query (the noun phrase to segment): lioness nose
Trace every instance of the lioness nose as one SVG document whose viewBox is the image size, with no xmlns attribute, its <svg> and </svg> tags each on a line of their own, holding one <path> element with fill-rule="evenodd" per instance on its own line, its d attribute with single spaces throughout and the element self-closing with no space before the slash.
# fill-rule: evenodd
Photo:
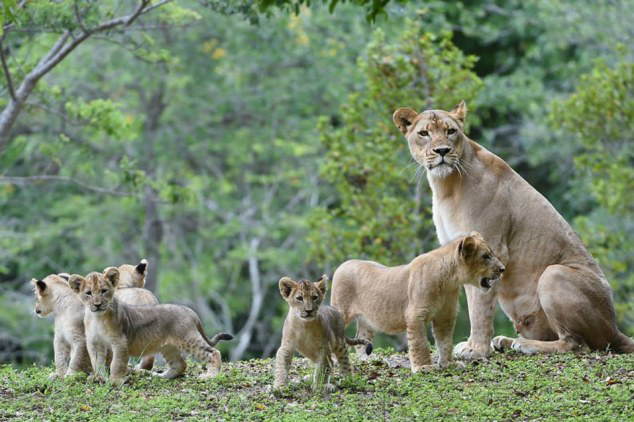
<svg viewBox="0 0 634 422">
<path fill-rule="evenodd" d="M 447 147 L 443 148 L 435 148 L 433 151 L 444 157 L 447 153 L 451 151 L 451 148 L 446 148 Z"/>
</svg>

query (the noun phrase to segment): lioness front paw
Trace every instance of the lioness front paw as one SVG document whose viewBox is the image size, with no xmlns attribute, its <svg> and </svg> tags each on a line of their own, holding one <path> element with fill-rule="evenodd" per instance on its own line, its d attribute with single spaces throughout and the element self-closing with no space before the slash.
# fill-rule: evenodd
<svg viewBox="0 0 634 422">
<path fill-rule="evenodd" d="M 466 342 L 459 343 L 454 347 L 453 354 L 455 358 L 462 360 L 470 361 L 479 360 L 484 360 L 490 355 L 491 351 L 490 346 L 488 345 L 481 347 L 472 347 L 467 340 Z"/>
<path fill-rule="evenodd" d="M 126 379 L 125 377 L 110 377 L 110 383 L 114 386 L 118 387 L 123 385 L 125 383 Z"/>
<path fill-rule="evenodd" d="M 514 339 L 504 336 L 497 336 L 491 340 L 491 345 L 496 351 L 500 352 L 504 352 L 507 350 L 511 349 L 513 346 Z"/>
</svg>

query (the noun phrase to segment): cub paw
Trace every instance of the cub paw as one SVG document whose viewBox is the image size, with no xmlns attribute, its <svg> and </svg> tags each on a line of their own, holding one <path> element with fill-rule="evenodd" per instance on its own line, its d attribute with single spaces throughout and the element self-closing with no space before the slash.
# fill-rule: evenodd
<svg viewBox="0 0 634 422">
<path fill-rule="evenodd" d="M 504 352 L 513 348 L 514 339 L 504 336 L 498 336 L 494 338 L 493 338 L 491 342 L 491 344 L 492 348 L 498 352 Z"/>
<path fill-rule="evenodd" d="M 54 372 L 48 375 L 48 380 L 55 380 L 59 378 L 63 378 L 63 376 L 61 376 L 56 372 Z"/>
<path fill-rule="evenodd" d="M 490 347 L 488 346 L 481 348 L 475 348 L 471 346 L 468 342 L 462 342 L 457 344 L 454 348 L 453 353 L 454 357 L 458 359 L 467 361 L 482 360 L 486 359 L 490 354 Z"/>
<path fill-rule="evenodd" d="M 208 371 L 203 373 L 198 376 L 199 379 L 210 379 L 216 377 L 220 372 L 216 370 L 212 371 Z"/>
<path fill-rule="evenodd" d="M 433 365 L 421 365 L 419 366 L 412 366 L 412 372 L 414 373 L 423 372 L 427 373 L 433 371 L 434 368 Z"/>
</svg>

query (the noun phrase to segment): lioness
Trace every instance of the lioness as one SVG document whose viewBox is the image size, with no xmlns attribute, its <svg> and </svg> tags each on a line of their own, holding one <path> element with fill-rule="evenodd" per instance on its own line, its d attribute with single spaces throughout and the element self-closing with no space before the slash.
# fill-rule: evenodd
<svg viewBox="0 0 634 422">
<path fill-rule="evenodd" d="M 142 259 L 136 266 L 128 264 L 124 264 L 118 267 L 120 276 L 115 295 L 119 301 L 132 305 L 153 305 L 158 304 L 158 300 L 154 294 L 148 290 L 143 288 L 145 284 L 145 280 L 147 272 L 148 262 L 146 259 Z M 136 369 L 149 370 L 153 369 L 154 359 L 153 355 L 144 354 L 140 362 L 136 365 Z M 104 269 L 104 274 L 108 271 L 111 267 Z"/>
<path fill-rule="evenodd" d="M 84 307 L 82 302 L 71 289 L 63 276 L 52 274 L 42 280 L 32 279 L 35 297 L 35 312 L 37 316 L 43 318 L 54 313 L 55 318 L 54 327 L 54 349 L 55 371 L 48 378 L 62 377 L 81 371 L 88 372 L 90 368 L 90 361 L 86 347 L 83 318 L 84 314 Z"/>
<path fill-rule="evenodd" d="M 296 350 L 304 356 L 317 364 L 313 379 L 313 387 L 318 388 L 325 380 L 327 390 L 333 391 L 335 387 L 328 383 L 332 360 L 331 356 L 335 354 L 341 373 L 345 375 L 350 373 L 348 350 L 349 345 L 364 345 L 366 354 L 372 354 L 372 343 L 365 339 L 350 339 L 345 336 L 343 320 L 340 313 L 332 307 L 325 305 L 321 305 L 327 289 L 327 276 L 323 275 L 317 282 L 312 283 L 307 280 L 294 281 L 288 277 L 284 277 L 279 280 L 279 288 L 281 295 L 290 306 L 284 325 L 281 345 L 276 354 L 274 390 L 286 385 L 293 354 Z"/>
<path fill-rule="evenodd" d="M 462 234 L 476 230 L 482 234 L 506 268 L 503 278 L 492 294 L 484 294 L 471 285 L 465 285 L 471 325 L 471 335 L 467 342 L 459 343 L 455 348 L 456 355 L 466 359 L 480 358 L 489 354 L 492 346 L 500 350 L 511 348 L 524 353 L 576 351 L 587 347 L 594 350 L 603 350 L 609 346 L 616 352 L 634 353 L 634 341 L 622 334 L 616 326 L 610 286 L 598 265 L 569 225 L 547 200 L 498 157 L 467 137 L 463 132 L 467 110 L 466 103 L 462 102 L 451 111 L 429 110 L 420 113 L 408 108 L 398 109 L 393 115 L 393 122 L 406 137 L 412 157 L 426 169 L 433 196 L 433 219 L 440 243 L 444 245 Z M 496 297 L 504 311 L 512 320 L 520 337 L 516 339 L 501 336 L 493 339 L 493 319 Z"/>
<path fill-rule="evenodd" d="M 93 272 L 84 277 L 75 274 L 70 277 L 69 284 L 85 305 L 84 321 L 88 350 L 95 377 L 99 376 L 99 369 L 105 366 L 106 349 L 112 349 L 113 356 L 110 371 L 110 379 L 113 384 L 121 384 L 124 380 L 129 356 L 160 353 L 168 363 L 169 369 L 159 375 L 166 378 L 173 378 L 183 374 L 186 368 L 186 361 L 181 357 L 180 349 L 190 353 L 208 365 L 207 371 L 200 378 L 211 378 L 219 373 L 221 364 L 221 353 L 213 347 L 220 340 L 229 340 L 233 338 L 230 334 L 219 333 L 210 341 L 204 333 L 200 319 L 193 310 L 181 305 L 162 304 L 149 306 L 133 306 L 120 302 L 114 293 L 119 280 L 119 270 L 112 266 L 105 274 Z"/>
<path fill-rule="evenodd" d="M 466 283 L 487 292 L 500 277 L 504 268 L 479 233 L 473 232 L 468 236 L 459 238 L 437 249 L 414 258 L 409 264 L 396 267 L 387 267 L 372 261 L 351 260 L 342 264 L 333 274 L 332 305 L 341 311 L 346 326 L 356 317 L 357 323 L 357 337 L 372 339 L 376 330 L 392 334 L 397 334 L 407 330 L 410 363 L 413 372 L 431 369 L 432 362 L 426 328 L 427 324 L 431 322 L 439 358 L 438 366 L 443 369 L 450 364 L 453 334 L 456 318 L 460 286 Z"/>
</svg>

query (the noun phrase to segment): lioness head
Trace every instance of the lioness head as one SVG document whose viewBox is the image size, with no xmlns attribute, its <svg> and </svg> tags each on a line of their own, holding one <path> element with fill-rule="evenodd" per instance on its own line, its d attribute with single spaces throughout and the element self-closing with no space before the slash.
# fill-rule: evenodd
<svg viewBox="0 0 634 422">
<path fill-rule="evenodd" d="M 501 262 L 497 258 L 489 246 L 484 239 L 479 233 L 475 231 L 460 240 L 457 251 L 460 262 L 465 265 L 466 275 L 469 283 L 477 286 L 486 291 L 488 290 L 498 281 L 505 269 Z"/>
<path fill-rule="evenodd" d="M 84 277 L 76 274 L 72 275 L 69 280 L 69 284 L 73 291 L 78 294 L 83 303 L 89 307 L 92 312 L 99 313 L 104 312 L 110 308 L 119 278 L 119 270 L 114 267 L 108 267 L 103 273 L 93 272 Z"/>
<path fill-rule="evenodd" d="M 456 169 L 461 170 L 461 158 L 465 137 L 463 132 L 467 109 L 465 102 L 461 101 L 459 105 L 450 111 L 436 110 L 428 110 L 418 113 L 410 108 L 400 108 L 393 113 L 393 120 L 398 129 L 405 135 L 412 157 L 427 170 L 430 177 L 439 178 L 444 178 L 452 174 Z"/>
<path fill-rule="evenodd" d="M 134 287 L 139 288 L 144 288 L 148 267 L 148 263 L 147 259 L 143 259 L 136 265 L 125 264 L 118 267 L 119 273 L 119 281 L 117 285 L 118 288 Z M 109 269 L 111 267 L 104 269 L 104 272 Z"/>
<path fill-rule="evenodd" d="M 317 282 L 311 282 L 307 280 L 301 280 L 297 282 L 287 277 L 280 278 L 279 287 L 281 295 L 295 312 L 297 316 L 307 321 L 314 320 L 317 316 L 319 307 L 326 293 L 328 277 L 324 274 Z"/>
<path fill-rule="evenodd" d="M 64 279 L 55 274 L 51 274 L 42 280 L 34 279 L 36 278 L 31 279 L 31 283 L 34 289 L 35 301 L 34 312 L 40 317 L 44 318 L 51 314 L 54 310 L 53 304 L 56 298 L 56 295 L 54 291 L 55 288 L 54 283 L 67 283 Z"/>
</svg>

